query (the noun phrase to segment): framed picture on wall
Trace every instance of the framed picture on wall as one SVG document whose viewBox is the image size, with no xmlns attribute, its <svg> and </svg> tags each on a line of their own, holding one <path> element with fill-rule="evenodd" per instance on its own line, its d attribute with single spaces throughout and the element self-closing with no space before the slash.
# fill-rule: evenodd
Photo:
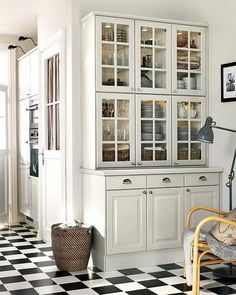
<svg viewBox="0 0 236 295">
<path fill-rule="evenodd" d="M 221 102 L 236 101 L 236 62 L 231 62 L 233 63 L 222 64 L 221 67 Z"/>
</svg>

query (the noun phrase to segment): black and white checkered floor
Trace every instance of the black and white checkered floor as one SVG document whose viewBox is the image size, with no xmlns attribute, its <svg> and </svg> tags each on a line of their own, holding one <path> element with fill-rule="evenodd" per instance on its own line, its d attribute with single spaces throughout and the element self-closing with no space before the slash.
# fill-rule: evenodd
<svg viewBox="0 0 236 295">
<path fill-rule="evenodd" d="M 63 271 L 59 271 L 55 265 L 50 247 L 36 237 L 36 233 L 33 228 L 24 223 L 19 223 L 9 227 L 5 227 L 0 230 L 0 295 L 5 294 L 11 294 L 15 295 L 20 294 L 26 295 L 37 294 L 55 294 L 60 295 L 69 294 L 73 295 L 112 294 L 148 295 L 155 294 L 163 295 L 172 294 L 191 294 L 191 288 L 186 286 L 185 280 L 182 276 L 183 272 L 182 266 L 177 264 L 168 264 L 149 267 L 128 269 L 116 271 L 104 272 L 96 268 L 70 273 Z M 201 271 L 201 294 L 236 294 L 236 280 L 222 279 L 218 279 L 213 276 L 211 268 L 204 267 Z"/>
</svg>

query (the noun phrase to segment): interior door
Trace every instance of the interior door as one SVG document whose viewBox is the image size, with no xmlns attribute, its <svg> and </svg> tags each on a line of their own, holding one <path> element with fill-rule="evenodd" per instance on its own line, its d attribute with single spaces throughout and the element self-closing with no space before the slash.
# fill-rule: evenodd
<svg viewBox="0 0 236 295">
<path fill-rule="evenodd" d="M 40 235 L 45 241 L 49 242 L 51 238 L 51 225 L 55 223 L 64 222 L 66 218 L 65 191 L 65 169 L 64 165 L 65 161 L 64 150 L 64 131 L 62 127 L 64 124 L 64 109 L 63 105 L 64 95 L 64 78 L 63 80 L 64 62 L 63 37 L 62 34 L 57 41 L 42 51 L 41 61 L 42 69 L 42 87 L 43 91 L 40 109 L 41 118 L 40 125 L 40 171 L 40 195 L 41 199 L 40 206 Z"/>
<path fill-rule="evenodd" d="M 9 217 L 8 214 L 8 167 L 7 162 L 8 164 L 8 160 L 7 131 L 7 87 L 3 86 L 0 85 L 0 223 L 2 223 L 7 222 Z"/>
</svg>

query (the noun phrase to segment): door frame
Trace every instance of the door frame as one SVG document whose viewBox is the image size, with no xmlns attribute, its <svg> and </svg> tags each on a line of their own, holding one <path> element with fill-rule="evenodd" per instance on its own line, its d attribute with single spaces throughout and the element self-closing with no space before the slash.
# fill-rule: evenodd
<svg viewBox="0 0 236 295">
<path fill-rule="evenodd" d="M 65 30 L 60 30 L 55 34 L 45 46 L 40 48 L 40 58 L 39 56 L 40 64 L 40 86 L 39 93 L 40 97 L 39 104 L 39 134 L 42 136 L 39 136 L 39 198 L 38 202 L 39 212 L 39 229 L 38 234 L 40 238 L 44 238 L 43 234 L 43 230 L 45 214 L 44 210 L 45 208 L 45 204 L 43 186 L 43 167 L 44 145 L 46 139 L 45 124 L 47 120 L 45 120 L 46 115 L 45 110 L 47 89 L 46 80 L 46 66 L 45 61 L 49 58 L 59 53 L 60 59 L 60 117 L 60 146 L 61 174 L 62 197 L 63 201 L 64 215 L 65 220 L 67 215 L 66 188 L 66 128 L 65 124 L 66 120 L 66 106 L 65 102 L 66 88 L 66 77 L 65 73 L 66 69 L 66 60 L 65 37 Z"/>
</svg>

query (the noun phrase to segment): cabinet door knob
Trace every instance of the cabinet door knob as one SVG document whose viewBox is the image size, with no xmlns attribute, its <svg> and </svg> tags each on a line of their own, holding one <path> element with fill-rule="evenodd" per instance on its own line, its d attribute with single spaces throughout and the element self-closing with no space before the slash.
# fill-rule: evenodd
<svg viewBox="0 0 236 295">
<path fill-rule="evenodd" d="M 190 192 L 190 189 L 186 189 L 186 192 Z"/>
<path fill-rule="evenodd" d="M 140 166 L 143 164 L 140 162 L 138 162 L 137 165 Z"/>
<path fill-rule="evenodd" d="M 171 179 L 167 177 L 166 177 L 162 179 L 162 182 L 165 183 L 170 183 L 171 181 Z"/>
<path fill-rule="evenodd" d="M 199 181 L 207 181 L 207 178 L 204 176 L 200 176 L 199 179 Z"/>
<path fill-rule="evenodd" d="M 129 179 L 124 179 L 123 182 L 123 184 L 131 184 L 133 182 Z"/>
<path fill-rule="evenodd" d="M 135 163 L 133 162 L 130 164 L 133 166 L 135 166 Z"/>
<path fill-rule="evenodd" d="M 149 191 L 149 194 L 153 194 L 153 192 L 151 191 Z"/>
<path fill-rule="evenodd" d="M 143 191 L 143 194 L 147 194 L 147 192 L 145 191 Z"/>
<path fill-rule="evenodd" d="M 174 164 L 177 165 L 180 163 L 176 161 L 175 160 Z"/>
</svg>

